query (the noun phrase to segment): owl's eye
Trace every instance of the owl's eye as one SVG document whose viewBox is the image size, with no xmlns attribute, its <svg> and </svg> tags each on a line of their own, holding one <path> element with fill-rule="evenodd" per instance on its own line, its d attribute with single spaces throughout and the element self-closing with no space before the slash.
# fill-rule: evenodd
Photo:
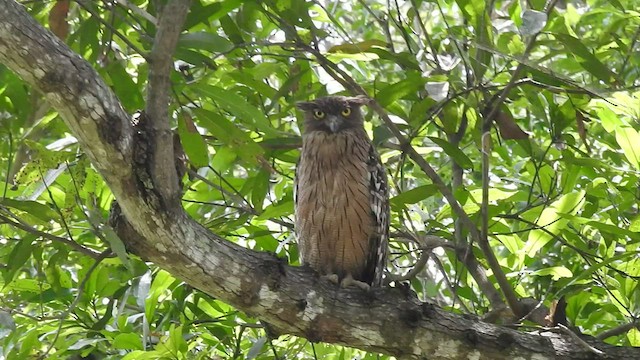
<svg viewBox="0 0 640 360">
<path fill-rule="evenodd" d="M 313 114 L 316 119 L 321 119 L 325 117 L 325 113 L 322 111 L 318 110 L 314 110 Z"/>
<path fill-rule="evenodd" d="M 351 113 L 351 108 L 347 107 L 348 108 L 344 108 L 341 113 L 344 116 L 349 116 Z"/>
</svg>

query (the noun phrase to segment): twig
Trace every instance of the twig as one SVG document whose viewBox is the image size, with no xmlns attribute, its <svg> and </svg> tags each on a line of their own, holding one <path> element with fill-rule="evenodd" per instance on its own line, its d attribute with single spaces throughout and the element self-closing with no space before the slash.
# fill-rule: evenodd
<svg viewBox="0 0 640 360">
<path fill-rule="evenodd" d="M 62 243 L 69 246 L 74 249 L 82 253 L 95 259 L 99 257 L 100 253 L 94 250 L 85 247 L 72 240 L 62 237 L 51 234 L 38 230 L 27 224 L 23 222 L 14 216 L 17 221 L 12 220 L 7 217 L 0 215 L 0 221 L 27 232 L 43 238 Z"/>
<path fill-rule="evenodd" d="M 188 173 L 195 178 L 216 189 L 224 195 L 234 198 L 236 202 L 241 203 L 245 205 L 233 206 L 226 204 L 224 206 L 235 208 L 240 211 L 256 216 L 261 214 L 238 192 L 234 189 L 236 192 L 231 192 L 223 187 L 214 183 L 208 179 L 202 176 L 195 171 L 188 169 Z M 293 225 L 284 221 L 277 219 L 271 218 L 269 220 L 284 227 L 288 229 L 293 229 Z M 232 186 L 222 178 L 221 174 L 214 172 L 230 186 Z M 183 200 L 187 201 L 194 202 L 192 200 Z"/>
<path fill-rule="evenodd" d="M 495 100 L 493 100 L 487 105 L 487 109 L 491 107 L 489 113 L 483 118 L 482 133 L 482 201 L 480 210 L 481 218 L 481 226 L 480 237 L 476 239 L 487 261 L 495 276 L 501 290 L 510 307 L 516 316 L 522 317 L 522 307 L 518 300 L 518 297 L 506 277 L 488 241 L 489 203 L 489 158 L 491 151 L 491 137 L 490 132 L 494 118 L 498 113 L 499 109 L 511 90 L 516 84 L 525 66 L 520 62 L 513 72 L 510 80 L 503 89 Z M 527 43 L 524 53 L 522 57 L 526 58 L 531 51 L 533 50 L 538 33 L 531 36 Z M 557 0 L 549 0 L 544 8 L 548 18 Z"/>
<path fill-rule="evenodd" d="M 415 10 L 415 15 L 420 28 L 423 35 L 431 52 L 432 57 L 438 71 L 442 71 L 442 68 L 437 56 L 437 51 L 432 41 L 420 15 L 419 7 L 415 0 L 411 0 L 411 3 Z"/>
<path fill-rule="evenodd" d="M 94 263 L 87 271 L 84 277 L 78 286 L 77 290 L 77 294 L 74 300 L 64 312 L 60 315 L 59 320 L 59 324 L 54 337 L 47 349 L 38 359 L 46 359 L 48 355 L 53 348 L 61 332 L 62 327 L 64 320 L 75 308 L 79 302 L 82 295 L 85 287 L 92 273 L 102 261 L 106 258 L 111 254 L 111 250 L 106 250 L 100 254 Z"/>
<path fill-rule="evenodd" d="M 133 13 L 147 20 L 157 27 L 158 23 L 157 19 L 146 11 L 140 8 L 134 4 L 127 0 L 116 0 L 119 4 L 128 9 Z"/>
<path fill-rule="evenodd" d="M 93 17 L 107 27 L 111 32 L 117 36 L 132 49 L 137 53 L 148 61 L 148 55 L 140 49 L 132 42 L 125 36 L 121 34 L 110 24 L 102 19 L 99 14 L 92 9 L 90 5 L 86 4 L 86 0 L 76 0 L 79 6 L 81 7 L 91 14 Z"/>
<path fill-rule="evenodd" d="M 459 296 L 457 293 L 457 284 L 454 285 L 451 281 L 443 265 L 441 260 L 435 254 L 431 253 L 431 257 L 439 271 L 440 271 L 447 286 L 452 295 L 453 299 L 452 306 L 455 306 L 456 300 L 459 305 L 466 313 L 470 313 L 469 309 Z"/>
<path fill-rule="evenodd" d="M 604 352 L 592 346 L 586 342 L 578 336 L 570 329 L 564 325 L 558 323 L 557 327 L 563 332 L 568 335 L 576 342 L 581 346 L 586 349 L 595 354 L 600 355 L 604 355 Z"/>
<path fill-rule="evenodd" d="M 602 332 L 595 337 L 600 340 L 604 340 L 611 337 L 623 334 L 635 328 L 640 330 L 640 319 L 635 319 L 630 322 Z"/>
</svg>

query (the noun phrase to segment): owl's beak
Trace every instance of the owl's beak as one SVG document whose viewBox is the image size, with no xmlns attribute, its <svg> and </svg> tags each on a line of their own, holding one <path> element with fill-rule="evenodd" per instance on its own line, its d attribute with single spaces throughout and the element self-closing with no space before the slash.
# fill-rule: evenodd
<svg viewBox="0 0 640 360">
<path fill-rule="evenodd" d="M 327 119 L 327 124 L 332 133 L 336 133 L 340 128 L 342 121 L 342 120 L 335 116 L 329 116 Z"/>
</svg>

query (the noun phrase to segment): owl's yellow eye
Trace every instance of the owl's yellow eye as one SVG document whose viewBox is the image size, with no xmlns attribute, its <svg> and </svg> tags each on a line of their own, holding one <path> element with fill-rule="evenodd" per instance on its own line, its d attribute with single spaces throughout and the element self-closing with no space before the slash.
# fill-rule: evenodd
<svg viewBox="0 0 640 360">
<path fill-rule="evenodd" d="M 344 108 L 341 113 L 344 116 L 349 116 L 351 113 L 351 108 L 347 107 L 348 108 Z"/>
<path fill-rule="evenodd" d="M 322 111 L 318 110 L 314 110 L 313 114 L 316 119 L 321 119 L 325 117 L 325 113 Z"/>
</svg>

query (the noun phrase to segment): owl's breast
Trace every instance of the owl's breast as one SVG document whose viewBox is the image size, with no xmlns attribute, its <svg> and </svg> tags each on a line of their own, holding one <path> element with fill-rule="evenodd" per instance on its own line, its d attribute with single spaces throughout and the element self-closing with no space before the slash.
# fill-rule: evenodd
<svg viewBox="0 0 640 360">
<path fill-rule="evenodd" d="M 340 134 L 320 134 L 316 137 L 308 136 L 304 139 L 301 159 L 297 171 L 296 231 L 298 236 L 302 261 L 324 274 L 335 273 L 342 277 L 350 272 L 356 279 L 364 269 L 369 249 L 369 239 L 374 229 L 370 202 L 369 185 L 370 180 L 366 161 L 368 140 L 361 144 L 356 135 Z"/>
</svg>

